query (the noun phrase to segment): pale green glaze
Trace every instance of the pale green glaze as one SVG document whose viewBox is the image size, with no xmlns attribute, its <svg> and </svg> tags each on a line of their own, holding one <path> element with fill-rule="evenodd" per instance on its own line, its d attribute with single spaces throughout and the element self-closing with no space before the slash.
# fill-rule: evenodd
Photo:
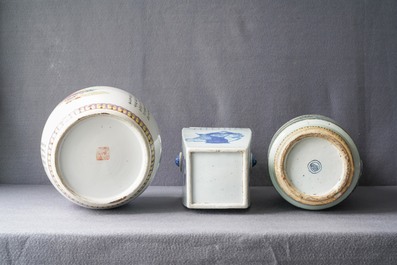
<svg viewBox="0 0 397 265">
<path fill-rule="evenodd" d="M 362 164 L 357 148 L 350 136 L 339 126 L 332 119 L 319 115 L 303 115 L 289 121 L 280 128 L 273 137 L 268 152 L 268 162 L 269 172 L 273 185 L 282 197 L 290 203 L 298 207 L 309 210 L 319 210 L 332 207 L 338 204 L 347 198 L 355 188 L 361 174 Z M 319 126 L 333 131 L 341 136 L 347 143 L 352 153 L 355 171 L 354 172 L 353 179 L 348 189 L 336 200 L 327 204 L 314 206 L 301 203 L 288 196 L 280 187 L 275 177 L 274 164 L 274 158 L 278 147 L 284 138 L 292 132 L 305 126 Z"/>
</svg>

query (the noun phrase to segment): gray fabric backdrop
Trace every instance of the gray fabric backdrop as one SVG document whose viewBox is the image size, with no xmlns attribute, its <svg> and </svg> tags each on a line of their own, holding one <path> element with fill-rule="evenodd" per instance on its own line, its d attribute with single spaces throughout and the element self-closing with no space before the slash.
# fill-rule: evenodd
<svg viewBox="0 0 397 265">
<path fill-rule="evenodd" d="M 183 182 L 173 161 L 180 148 L 180 129 L 190 126 L 219 126 L 250 127 L 253 131 L 253 150 L 259 162 L 253 172 L 252 183 L 256 185 L 269 185 L 266 159 L 269 142 L 274 133 L 283 123 L 296 116 L 309 113 L 323 114 L 337 120 L 356 141 L 365 164 L 361 185 L 397 185 L 396 134 L 397 122 L 397 1 L 180 1 L 14 1 L 0 0 L 0 183 L 49 184 L 41 165 L 39 150 L 41 132 L 47 117 L 58 102 L 75 90 L 94 85 L 107 85 L 121 88 L 132 93 L 143 101 L 154 115 L 161 129 L 164 149 L 162 163 L 153 185 L 179 185 Z"/>
</svg>

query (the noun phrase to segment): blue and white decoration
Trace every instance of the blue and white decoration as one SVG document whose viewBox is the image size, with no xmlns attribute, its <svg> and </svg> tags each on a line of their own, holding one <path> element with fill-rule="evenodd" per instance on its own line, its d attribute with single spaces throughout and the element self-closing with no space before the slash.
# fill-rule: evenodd
<svg viewBox="0 0 397 265">
<path fill-rule="evenodd" d="M 244 135 L 240 133 L 238 133 L 227 131 L 221 131 L 217 132 L 213 132 L 204 134 L 196 133 L 198 136 L 194 138 L 186 138 L 185 140 L 188 142 L 203 142 L 213 144 L 217 144 L 228 143 L 232 142 L 237 141 L 244 137 Z"/>
<path fill-rule="evenodd" d="M 190 209 L 244 209 L 248 208 L 250 204 L 249 193 L 249 183 L 251 167 L 255 165 L 256 161 L 251 153 L 250 148 L 252 133 L 249 128 L 231 128 L 219 127 L 215 128 L 207 127 L 191 127 L 182 129 L 182 150 L 174 161 L 184 176 L 185 184 L 183 190 L 183 204 Z"/>
<path fill-rule="evenodd" d="M 315 174 L 319 173 L 322 169 L 322 165 L 320 161 L 316 160 L 313 160 L 309 162 L 307 166 L 310 173 Z"/>
</svg>

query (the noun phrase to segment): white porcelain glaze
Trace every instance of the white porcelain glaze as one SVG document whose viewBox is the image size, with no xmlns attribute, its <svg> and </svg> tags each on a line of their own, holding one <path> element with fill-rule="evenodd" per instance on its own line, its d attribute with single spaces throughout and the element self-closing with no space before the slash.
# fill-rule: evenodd
<svg viewBox="0 0 397 265">
<path fill-rule="evenodd" d="M 250 151 L 251 135 L 251 129 L 233 128 L 184 128 L 182 131 L 182 142 L 183 150 L 181 155 L 177 159 L 183 173 L 185 181 L 183 200 L 184 205 L 188 208 L 197 209 L 218 209 L 247 208 L 249 205 L 249 174 L 251 167 L 252 159 Z"/>
<path fill-rule="evenodd" d="M 325 139 L 313 137 L 311 137 L 300 140 L 297 144 L 296 143 L 288 154 L 285 165 L 289 179 L 296 188 L 306 194 L 311 195 L 318 195 L 326 193 L 337 185 L 339 181 L 339 177 L 343 172 L 343 165 L 344 161 L 341 158 L 337 149 L 334 145 Z"/>
<path fill-rule="evenodd" d="M 268 155 L 269 172 L 274 186 L 281 196 L 294 205 L 305 209 L 314 210 L 329 208 L 343 201 L 354 189 L 361 173 L 361 162 L 357 148 L 350 136 L 332 120 L 326 117 L 318 115 L 305 115 L 296 118 L 283 125 L 274 136 L 270 145 Z"/>
<path fill-rule="evenodd" d="M 41 150 L 43 165 L 47 175 L 54 186 L 67 198 L 75 203 L 88 208 L 112 208 L 123 204 L 137 197 L 149 184 L 156 172 L 159 164 L 161 153 L 161 141 L 158 127 L 155 120 L 142 103 L 129 93 L 116 88 L 100 86 L 87 88 L 77 91 L 61 102 L 50 115 L 44 128 L 42 136 Z"/>
</svg>

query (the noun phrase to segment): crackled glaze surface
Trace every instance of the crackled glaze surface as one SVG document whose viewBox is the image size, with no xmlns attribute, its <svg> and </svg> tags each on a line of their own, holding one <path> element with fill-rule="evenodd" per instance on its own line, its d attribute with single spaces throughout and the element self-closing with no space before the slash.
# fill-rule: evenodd
<svg viewBox="0 0 397 265">
<path fill-rule="evenodd" d="M 343 201 L 354 189 L 360 176 L 361 162 L 356 146 L 348 134 L 333 121 L 328 118 L 317 115 L 307 115 L 293 119 L 280 128 L 273 138 L 269 150 L 268 162 L 271 179 L 278 192 L 289 202 L 304 209 L 317 210 L 331 207 Z"/>
</svg>

